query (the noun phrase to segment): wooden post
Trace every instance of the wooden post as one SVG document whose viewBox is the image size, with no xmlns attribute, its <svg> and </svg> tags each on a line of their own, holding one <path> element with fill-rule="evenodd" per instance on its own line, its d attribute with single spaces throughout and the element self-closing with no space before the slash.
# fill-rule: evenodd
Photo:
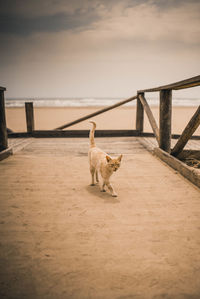
<svg viewBox="0 0 200 299">
<path fill-rule="evenodd" d="M 159 147 L 163 150 L 169 153 L 170 153 L 171 149 L 171 126 L 172 106 L 172 90 L 168 89 L 170 90 L 161 90 L 160 93 L 160 121 L 159 140 Z"/>
<path fill-rule="evenodd" d="M 149 120 L 151 126 L 156 138 L 156 139 L 159 144 L 159 131 L 156 121 L 150 108 L 144 96 L 144 94 L 140 93 L 139 94 L 139 98 L 143 106 Z"/>
<path fill-rule="evenodd" d="M 34 117 L 33 106 L 33 102 L 26 102 L 25 105 L 26 116 L 27 132 L 33 132 L 34 130 Z"/>
<path fill-rule="evenodd" d="M 143 132 L 144 118 L 144 109 L 142 104 L 139 98 L 139 95 L 137 98 L 136 116 L 136 130 L 140 131 L 138 132 Z M 143 94 L 144 96 L 144 93 Z"/>
<path fill-rule="evenodd" d="M 174 156 L 178 156 L 179 152 L 180 154 L 186 144 L 193 134 L 200 124 L 200 105 L 197 110 L 187 125 L 182 134 L 178 140 L 176 144 L 172 150 L 171 154 Z"/>
<path fill-rule="evenodd" d="M 4 93 L 5 88 L 0 87 L 0 151 L 2 151 L 6 149 L 8 147 L 7 134 L 6 120 L 5 111 Z"/>
</svg>

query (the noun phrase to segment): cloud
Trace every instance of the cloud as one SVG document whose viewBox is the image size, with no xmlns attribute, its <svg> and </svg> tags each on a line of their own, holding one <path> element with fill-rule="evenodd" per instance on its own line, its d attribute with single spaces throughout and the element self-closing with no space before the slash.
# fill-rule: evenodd
<svg viewBox="0 0 200 299">
<path fill-rule="evenodd" d="M 52 15 L 41 16 L 33 17 L 29 18 L 25 16 L 9 15 L 0 15 L 0 32 L 5 34 L 28 35 L 39 32 L 56 32 L 73 29 L 82 28 L 82 30 L 88 26 L 99 17 L 94 14 L 90 15 L 89 11 L 86 16 L 77 10 L 74 15 L 69 14 L 65 13 L 59 13 Z"/>
<path fill-rule="evenodd" d="M 21 16 L 34 17 L 47 15 L 51 15 L 63 12 L 66 13 L 71 13 L 73 14 L 76 9 L 89 7 L 88 6 L 89 1 L 87 0 L 82 0 L 84 1 L 78 0 L 74 1 L 68 0 L 42 0 L 44 1 L 36 0 L 28 0 L 30 1 L 24 0 L 0 0 L 0 9 L 1 13 L 2 13 Z"/>
<path fill-rule="evenodd" d="M 200 3 L 185 3 L 180 6 L 168 8 L 167 10 L 161 10 L 160 7 L 149 2 L 144 3 L 134 6 L 125 7 L 122 2 L 121 2 L 105 14 L 103 19 L 100 20 L 96 26 L 95 30 L 101 32 L 103 39 L 104 37 L 107 41 L 116 40 L 142 41 L 171 41 L 189 43 L 200 43 Z"/>
<path fill-rule="evenodd" d="M 149 0 L 148 2 L 153 5 L 155 5 L 161 9 L 163 10 L 164 9 L 168 9 L 180 7 L 184 5 L 189 3 L 192 4 L 199 3 L 199 0 L 189 0 L 191 1 L 185 0 L 158 0 L 160 1 L 154 0 Z M 146 0 L 145 2 L 147 2 Z"/>
<path fill-rule="evenodd" d="M 92 94 L 105 96 L 132 94 L 133 85 L 140 89 L 179 80 L 197 75 L 199 70 L 200 36 L 200 1 L 172 0 L 174 1 L 138 0 L 78 0 L 74 1 L 62 0 L 36 0 L 32 1 L 18 0 L 0 0 L 0 36 L 1 40 L 0 51 L 1 63 L 0 68 L 1 84 L 5 84 L 11 94 L 16 96 L 21 85 L 21 90 L 18 94 L 22 95 L 22 91 L 29 95 L 36 93 L 45 96 L 48 92 L 52 95 L 61 95 L 80 96 Z"/>
<path fill-rule="evenodd" d="M 11 35 L 7 34 L 1 34 L 1 40 L 0 53 L 3 58 L 3 63 L 10 61 L 28 58 L 31 55 L 38 59 L 44 60 L 48 57 L 52 56 L 52 60 L 59 59 L 84 59 L 89 57 L 90 60 L 101 59 L 106 56 L 110 59 L 131 59 L 137 52 L 137 57 L 141 57 L 149 52 L 153 55 L 160 52 L 177 53 L 191 53 L 190 55 L 196 56 L 200 46 L 200 4 L 193 1 L 189 3 L 184 2 L 180 5 L 175 7 L 171 6 L 166 9 L 161 10 L 160 6 L 153 4 L 161 1 L 133 1 L 129 0 L 119 1 L 93 1 L 93 6 L 89 7 L 89 1 L 85 1 L 81 2 L 80 6 L 71 6 L 69 11 L 55 13 L 55 9 L 49 9 L 47 14 L 43 16 L 20 16 L 16 13 L 15 18 L 7 17 L 8 26 L 0 26 L 5 33 L 12 33 Z M 60 8 L 64 1 L 54 1 Z M 5 19 L 0 17 L 0 22 L 4 25 Z M 50 10 L 56 14 L 49 14 Z M 98 8 L 94 13 L 94 7 Z M 78 1 L 74 1 L 77 5 Z"/>
<path fill-rule="evenodd" d="M 72 6 L 72 1 L 56 1 L 50 0 L 42 1 L 34 0 L 36 1 L 12 0 L 11 10 L 9 8 L 9 4 L 10 0 L 7 0 L 6 5 L 1 8 L 2 1 L 0 0 L 0 33 L 16 35 L 28 35 L 33 34 L 39 32 L 57 32 L 65 30 L 76 30 L 78 29 L 83 30 L 92 24 L 93 22 L 98 20 L 98 4 L 89 6 L 89 1 L 83 1 L 83 4 L 79 1 L 75 1 Z"/>
<path fill-rule="evenodd" d="M 41 32 L 48 32 L 73 31 L 80 31 L 84 32 L 90 36 L 98 35 L 97 39 L 102 37 L 103 42 L 111 42 L 115 40 L 145 41 L 168 40 L 179 41 L 191 43 L 199 43 L 200 35 L 200 4 L 198 0 L 192 0 L 189 2 L 185 0 L 162 0 L 158 1 L 154 0 L 100 0 L 78 0 L 74 1 L 68 0 L 46 0 L 42 1 L 38 0 L 31 1 L 23 0 L 8 0 L 6 1 L 0 0 L 0 33 L 25 36 Z"/>
</svg>

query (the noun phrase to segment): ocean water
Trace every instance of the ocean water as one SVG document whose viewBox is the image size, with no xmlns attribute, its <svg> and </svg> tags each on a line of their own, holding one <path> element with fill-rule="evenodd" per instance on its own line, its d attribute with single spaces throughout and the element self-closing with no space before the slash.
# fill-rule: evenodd
<svg viewBox="0 0 200 299">
<path fill-rule="evenodd" d="M 112 105 L 120 101 L 126 99 L 124 98 L 90 98 L 84 97 L 86 98 L 9 98 L 5 99 L 5 103 L 6 107 L 24 107 L 26 101 L 27 102 L 33 102 L 35 108 L 36 107 L 92 107 L 96 106 L 103 107 Z M 196 106 L 200 105 L 200 98 L 173 98 L 173 106 L 183 106 L 187 107 L 192 106 Z M 147 98 L 148 102 L 150 106 L 158 106 L 159 102 L 158 98 Z M 135 106 L 136 104 L 136 100 L 133 101 L 128 103 L 122 106 Z"/>
</svg>

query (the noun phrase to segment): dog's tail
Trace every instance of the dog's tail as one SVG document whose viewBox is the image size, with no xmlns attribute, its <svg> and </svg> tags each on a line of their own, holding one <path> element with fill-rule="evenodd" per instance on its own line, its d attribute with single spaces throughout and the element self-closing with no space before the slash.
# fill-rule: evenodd
<svg viewBox="0 0 200 299">
<path fill-rule="evenodd" d="M 89 136 L 90 142 L 90 148 L 97 146 L 95 144 L 94 138 L 94 134 L 96 127 L 96 123 L 93 121 L 91 121 L 89 122 L 93 124 L 92 130 L 91 128 Z"/>
</svg>

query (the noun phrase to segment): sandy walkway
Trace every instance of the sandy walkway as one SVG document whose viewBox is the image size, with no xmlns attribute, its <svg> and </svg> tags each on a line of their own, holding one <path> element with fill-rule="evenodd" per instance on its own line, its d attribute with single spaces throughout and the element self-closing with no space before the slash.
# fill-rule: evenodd
<svg viewBox="0 0 200 299">
<path fill-rule="evenodd" d="M 116 138 L 114 139 L 98 139 L 98 143 L 106 151 L 124 154 L 122 167 L 112 180 L 119 195 L 118 199 L 113 198 L 107 193 L 100 193 L 97 186 L 93 187 L 89 186 L 90 179 L 87 156 L 87 139 L 36 139 L 24 149 L 0 163 L 0 298 L 54 299 L 75 298 L 121 298 L 125 299 L 137 298 L 141 299 L 150 298 L 200 298 L 200 191 L 174 171 L 163 164 L 149 153 L 133 138 Z"/>
</svg>

